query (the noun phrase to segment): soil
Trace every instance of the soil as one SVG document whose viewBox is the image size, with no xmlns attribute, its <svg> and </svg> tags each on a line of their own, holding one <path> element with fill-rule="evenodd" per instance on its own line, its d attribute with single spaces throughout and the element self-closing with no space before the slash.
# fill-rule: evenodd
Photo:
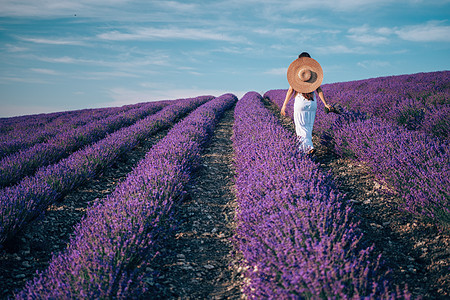
<svg viewBox="0 0 450 300">
<path fill-rule="evenodd" d="M 236 207 L 234 183 L 233 151 L 231 138 L 234 119 L 234 109 L 230 109 L 224 114 L 202 156 L 202 164 L 196 171 L 191 182 L 187 188 L 187 196 L 178 211 L 178 217 L 181 221 L 173 239 L 169 239 L 169 243 L 165 250 L 166 254 L 154 267 L 162 274 L 155 283 L 159 286 L 158 299 L 238 299 L 242 297 L 240 286 L 243 278 L 242 270 L 238 266 L 238 255 L 233 252 L 232 238 L 235 226 L 234 219 L 234 214 Z"/>
<path fill-rule="evenodd" d="M 402 200 L 386 183 L 379 181 L 364 163 L 340 157 L 321 144 L 319 138 L 313 134 L 313 142 L 317 150 L 313 158 L 325 172 L 331 173 L 339 191 L 344 195 L 344 201 L 348 201 L 354 210 L 354 217 L 359 223 L 364 236 L 363 241 L 366 247 L 374 244 L 374 256 L 382 255 L 383 271 L 391 270 L 387 276 L 388 281 L 403 291 L 406 286 L 414 298 L 429 299 L 450 299 L 450 232 L 439 227 L 431 221 L 413 215 L 398 208 Z M 280 120 L 283 126 L 295 135 L 295 128 L 291 119 L 281 116 L 277 107 L 268 100 L 264 100 L 265 106 L 273 112 Z"/>
</svg>

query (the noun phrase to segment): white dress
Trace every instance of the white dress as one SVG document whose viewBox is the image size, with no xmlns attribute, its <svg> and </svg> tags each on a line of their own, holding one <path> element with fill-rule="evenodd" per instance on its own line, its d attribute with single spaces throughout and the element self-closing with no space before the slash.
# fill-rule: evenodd
<svg viewBox="0 0 450 300">
<path fill-rule="evenodd" d="M 309 100 L 304 97 L 301 93 L 297 93 L 294 104 L 294 121 L 296 133 L 300 144 L 299 149 L 304 152 L 307 152 L 314 148 L 312 141 L 312 131 L 316 113 L 317 109 L 317 102 L 315 92 L 313 95 L 313 100 Z"/>
</svg>

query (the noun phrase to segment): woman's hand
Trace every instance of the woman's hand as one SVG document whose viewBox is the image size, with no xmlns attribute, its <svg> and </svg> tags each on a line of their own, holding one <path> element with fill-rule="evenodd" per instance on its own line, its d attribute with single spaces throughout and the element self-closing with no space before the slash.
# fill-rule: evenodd
<svg viewBox="0 0 450 300">
<path fill-rule="evenodd" d="M 328 104 L 325 104 L 325 107 L 329 110 L 333 109 L 332 108 L 332 106 Z"/>
<path fill-rule="evenodd" d="M 285 116 L 286 115 L 285 110 L 288 103 L 290 99 L 294 93 L 294 91 L 292 87 L 290 85 L 289 88 L 286 94 L 285 100 L 282 106 L 280 114 L 283 116 Z"/>
</svg>

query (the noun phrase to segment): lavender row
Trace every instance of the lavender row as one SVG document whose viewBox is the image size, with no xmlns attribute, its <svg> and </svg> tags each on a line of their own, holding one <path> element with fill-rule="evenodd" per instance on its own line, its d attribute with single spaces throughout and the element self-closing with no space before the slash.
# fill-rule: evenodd
<svg viewBox="0 0 450 300">
<path fill-rule="evenodd" d="M 109 133 L 113 132 L 123 127 L 129 126 L 139 120 L 162 109 L 162 108 L 168 104 L 159 102 L 150 102 L 139 107 L 119 114 L 114 114 L 108 117 L 94 121 L 92 120 L 85 125 L 74 128 L 63 128 L 61 132 L 43 143 L 37 144 L 29 148 L 10 155 L 0 160 L 0 187 L 4 187 L 16 183 L 25 176 L 31 175 L 39 168 L 58 162 L 59 160 L 68 156 L 75 151 L 87 145 L 89 145 L 102 139 Z"/>
<path fill-rule="evenodd" d="M 337 299 L 386 298 L 395 297 L 395 293 L 389 291 L 387 282 L 380 273 L 379 261 L 381 257 L 373 257 L 373 247 L 362 247 L 362 234 L 358 229 L 357 224 L 351 219 L 352 209 L 342 202 L 342 196 L 336 191 L 330 175 L 321 172 L 318 165 L 297 150 L 296 140 L 262 104 L 260 95 L 254 92 L 249 92 L 236 105 L 233 143 L 235 151 L 236 173 L 236 185 L 238 206 L 236 218 L 236 244 L 243 255 L 247 270 L 247 283 L 244 288 L 247 297 L 257 299 Z"/>
<path fill-rule="evenodd" d="M 87 179 L 94 176 L 101 170 L 110 165 L 123 153 L 131 149 L 146 137 L 171 124 L 180 117 L 200 105 L 210 100 L 210 95 L 191 99 L 180 100 L 171 105 L 167 106 L 157 113 L 137 122 L 133 125 L 119 130 L 96 143 L 75 152 L 71 155 L 55 164 L 38 170 L 33 177 L 26 177 L 17 185 L 0 190 L 0 244 L 11 237 L 34 218 L 45 211 L 48 206 L 56 201 L 65 193 L 82 183 Z"/>
<path fill-rule="evenodd" d="M 85 110 L 80 110 L 76 111 L 65 111 L 49 113 L 34 114 L 12 117 L 0 118 L 0 134 L 4 134 L 13 131 L 17 128 L 23 128 L 28 126 L 32 126 L 34 127 L 49 123 L 58 118 L 67 115 L 67 114 L 78 113 Z"/>
<path fill-rule="evenodd" d="M 444 140 L 450 138 L 450 71 L 422 73 L 407 75 L 393 76 L 324 85 L 323 88 L 332 103 L 338 102 L 350 110 L 363 113 L 370 117 L 379 117 L 390 121 L 395 124 L 403 126 L 410 130 L 419 130 Z"/>
<path fill-rule="evenodd" d="M 144 281 L 151 281 L 153 274 L 145 270 L 157 255 L 163 241 L 170 233 L 174 223 L 174 208 L 184 195 L 184 186 L 190 178 L 191 170 L 198 164 L 202 147 L 207 140 L 221 114 L 235 103 L 236 97 L 230 94 L 226 94 L 211 101 L 198 108 L 185 119 L 173 127 L 166 137 L 153 147 L 126 178 L 102 203 L 98 203 L 89 209 L 87 215 L 77 227 L 66 251 L 53 258 L 48 269 L 41 273 L 32 281 L 28 282 L 25 288 L 16 298 L 26 299 L 91 299 L 106 298 L 131 299 L 138 298 L 145 289 Z"/>
<path fill-rule="evenodd" d="M 367 163 L 375 174 L 404 199 L 399 208 L 423 217 L 430 218 L 445 227 L 450 224 L 450 200 L 449 196 L 450 184 L 450 154 L 448 141 L 436 138 L 422 131 L 412 131 L 402 126 L 394 124 L 388 120 L 375 117 L 369 119 L 367 115 L 346 110 L 343 115 L 327 114 L 322 110 L 319 103 L 314 130 L 324 144 L 328 146 L 341 156 L 354 158 Z M 273 90 L 266 93 L 264 96 L 281 107 L 285 96 L 285 90 Z M 289 117 L 293 119 L 293 103 L 289 103 L 286 111 Z"/>
<path fill-rule="evenodd" d="M 53 119 L 45 118 L 39 119 L 39 115 L 31 115 L 24 119 L 22 123 L 14 123 L 8 126 L 2 126 L 0 132 L 0 158 L 7 156 L 20 150 L 24 150 L 38 143 L 46 142 L 51 138 L 58 134 L 67 130 L 71 130 L 87 124 L 91 122 L 100 120 L 114 114 L 122 114 L 129 110 L 137 108 L 145 104 L 141 103 L 136 105 L 128 105 L 120 107 L 92 109 L 69 111 L 60 114 Z"/>
<path fill-rule="evenodd" d="M 108 107 L 72 110 L 49 113 L 34 114 L 12 117 L 0 118 L 0 136 L 9 135 L 14 136 L 14 132 L 24 130 L 28 128 L 38 128 L 48 126 L 55 126 L 62 125 L 64 121 L 84 115 L 91 115 L 95 117 L 103 114 L 108 111 L 113 111 L 120 112 L 135 108 L 145 103 L 138 103 L 136 104 L 125 105 L 120 107 Z"/>
<path fill-rule="evenodd" d="M 432 138 L 423 132 L 412 132 L 378 118 L 365 119 L 341 126 L 334 133 L 335 151 L 342 156 L 353 157 L 366 162 L 373 172 L 384 182 L 402 196 L 401 208 L 414 214 L 428 218 L 438 222 L 445 227 L 450 227 L 450 149 L 449 144 Z"/>
</svg>

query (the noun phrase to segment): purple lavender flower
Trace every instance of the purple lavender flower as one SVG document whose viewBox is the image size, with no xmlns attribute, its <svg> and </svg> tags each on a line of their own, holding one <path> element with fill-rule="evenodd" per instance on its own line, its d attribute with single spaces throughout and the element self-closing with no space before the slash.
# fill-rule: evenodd
<svg viewBox="0 0 450 300">
<path fill-rule="evenodd" d="M 32 298 L 50 298 L 54 299 L 69 298 L 136 298 L 141 294 L 144 287 L 143 276 L 153 276 L 145 271 L 144 264 L 150 264 L 157 255 L 165 236 L 169 235 L 174 223 L 173 209 L 184 195 L 183 188 L 190 178 L 190 171 L 198 162 L 202 146 L 207 140 L 221 114 L 236 102 L 237 98 L 230 94 L 225 94 L 201 106 L 182 121 L 176 124 L 163 139 L 152 148 L 127 177 L 104 201 L 97 203 L 88 209 L 87 215 L 77 227 L 66 251 L 54 257 L 47 270 L 40 272 L 34 280 L 27 283 L 25 289 L 16 296 L 17 299 Z"/>
<path fill-rule="evenodd" d="M 364 248 L 361 242 L 362 235 L 352 217 L 352 209 L 342 201 L 342 197 L 336 190 L 330 175 L 320 171 L 319 166 L 298 150 L 295 137 L 281 126 L 280 122 L 261 104 L 261 96 L 254 92 L 249 92 L 236 105 L 233 143 L 236 155 L 236 188 L 238 204 L 237 214 L 236 245 L 243 254 L 243 262 L 248 269 L 247 273 L 248 281 L 244 288 L 247 296 L 255 299 L 354 298 L 388 298 L 395 297 L 395 292 L 389 290 L 389 284 L 384 279 L 379 267 L 379 257 L 373 257 L 372 247 Z"/>
</svg>

